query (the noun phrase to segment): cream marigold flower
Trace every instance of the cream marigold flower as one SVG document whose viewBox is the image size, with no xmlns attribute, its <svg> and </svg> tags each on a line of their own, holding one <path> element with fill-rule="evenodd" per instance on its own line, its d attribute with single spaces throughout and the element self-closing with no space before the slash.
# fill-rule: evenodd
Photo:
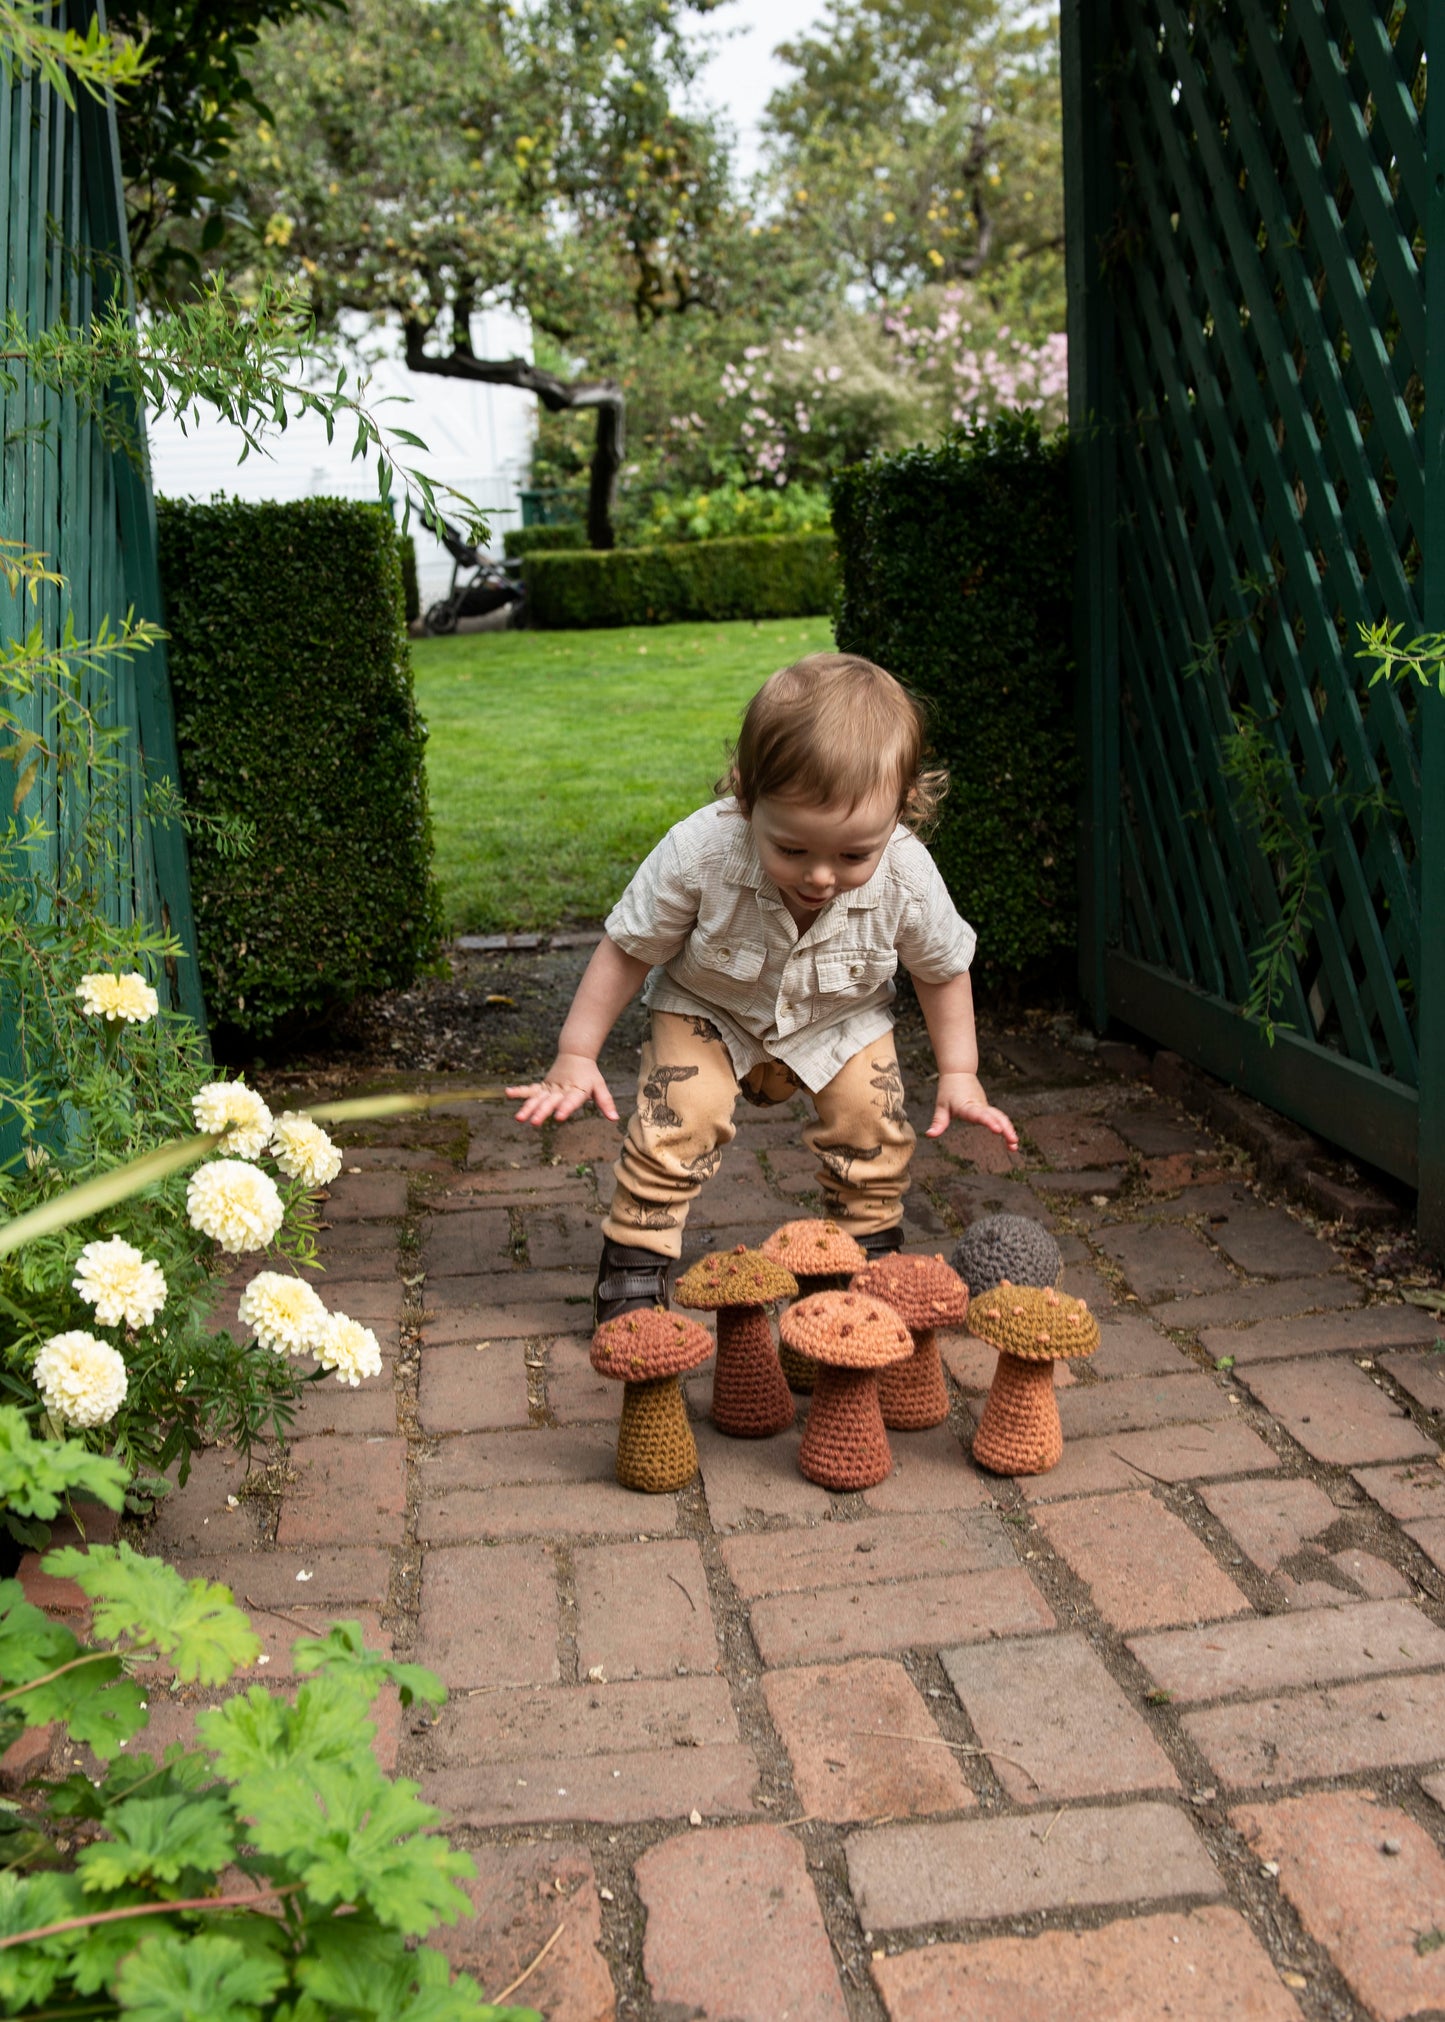
<svg viewBox="0 0 1445 2022">
<path fill-rule="evenodd" d="M 238 1310 L 240 1321 L 251 1328 L 259 1344 L 277 1354 L 299 1355 L 318 1350 L 330 1318 L 318 1294 L 308 1282 L 291 1274 L 264 1271 L 251 1280 L 241 1295 Z"/>
<path fill-rule="evenodd" d="M 86 1244 L 79 1255 L 73 1286 L 83 1299 L 94 1306 L 97 1320 L 102 1325 L 126 1324 L 134 1328 L 147 1327 L 167 1300 L 167 1284 L 160 1267 L 119 1236 Z"/>
<path fill-rule="evenodd" d="M 267 1146 L 273 1127 L 272 1113 L 260 1095 L 238 1082 L 214 1082 L 203 1087 L 192 1098 L 193 1115 L 199 1132 L 224 1133 L 219 1149 L 234 1157 L 256 1160 Z"/>
<path fill-rule="evenodd" d="M 265 1249 L 281 1227 L 285 1210 L 279 1191 L 271 1177 L 239 1159 L 219 1159 L 199 1167 L 188 1185 L 187 1208 L 191 1225 L 232 1253 Z"/>
<path fill-rule="evenodd" d="M 114 1347 L 87 1332 L 75 1330 L 50 1337 L 40 1348 L 31 1372 L 46 1408 L 53 1416 L 79 1428 L 89 1428 L 109 1423 L 124 1400 L 128 1389 L 125 1361 Z"/>
<path fill-rule="evenodd" d="M 276 1121 L 271 1143 L 273 1155 L 280 1170 L 289 1177 L 301 1180 L 308 1188 L 328 1185 L 341 1171 L 342 1155 L 324 1130 L 303 1114 L 287 1111 Z"/>
<path fill-rule="evenodd" d="M 373 1332 L 342 1313 L 329 1315 L 326 1327 L 314 1351 L 323 1368 L 335 1371 L 338 1381 L 356 1388 L 361 1380 L 381 1373 L 382 1361 L 379 1345 Z"/>
<path fill-rule="evenodd" d="M 137 972 L 117 974 L 100 972 L 83 975 L 74 993 L 80 998 L 83 1011 L 90 1016 L 104 1017 L 108 1022 L 145 1022 L 159 1013 L 159 998 L 154 988 Z"/>
</svg>

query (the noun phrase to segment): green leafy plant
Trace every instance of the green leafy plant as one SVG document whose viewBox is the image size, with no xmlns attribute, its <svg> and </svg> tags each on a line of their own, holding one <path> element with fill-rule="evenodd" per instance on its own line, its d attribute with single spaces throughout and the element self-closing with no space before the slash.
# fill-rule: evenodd
<svg viewBox="0 0 1445 2022">
<path fill-rule="evenodd" d="M 952 780 L 930 845 L 960 909 L 979 931 L 979 964 L 994 972 L 1037 973 L 1074 945 L 1077 915 L 1075 867 L 1079 762 L 1073 714 L 1072 583 L 1074 534 L 1063 437 L 1046 435 L 1032 415 L 1004 414 L 986 426 L 956 430 L 937 443 L 851 466 L 835 480 L 832 495 L 843 584 L 836 629 L 839 649 L 865 654 L 907 682 L 930 706 L 933 743 Z"/>
<path fill-rule="evenodd" d="M 536 2022 L 533 2011 L 489 2006 L 476 1984 L 420 1939 L 471 1911 L 460 1882 L 475 1872 L 469 1856 L 447 1844 L 413 1783 L 386 1777 L 374 1758 L 369 1710 L 379 1693 L 394 1691 L 403 1705 L 443 1703 L 446 1691 L 431 1672 L 366 1649 L 358 1623 L 343 1622 L 294 1644 L 295 1699 L 255 1686 L 200 1714 L 197 1749 L 171 1744 L 160 1759 L 127 1748 L 147 1727 L 147 1675 L 163 1665 L 175 1680 L 216 1688 L 257 1657 L 262 1645 L 225 1586 L 179 1573 L 122 1545 L 49 1553 L 44 1571 L 76 1582 L 93 1605 L 93 1640 L 83 1641 L 26 1600 L 18 1580 L 0 1580 L 0 1748 L 29 1728 L 56 1722 L 102 1769 L 31 1783 L 26 1802 L 0 1804 L 0 2003 L 10 2016 L 135 2015 L 153 2022 L 321 2022 L 330 2015 L 386 2022 Z M 39 1506 L 61 1474 L 113 1502 L 120 1491 L 108 1464 L 76 1447 L 35 1441 L 16 1410 L 0 1406 L 0 1476 L 12 1494 Z"/>
<path fill-rule="evenodd" d="M 396 532 L 389 512 L 333 498 L 267 504 L 158 502 L 159 560 L 168 609 L 170 671 L 185 805 L 194 817 L 224 817 L 242 805 L 256 825 L 256 849 L 244 859 L 223 852 L 206 831 L 194 836 L 190 856 L 203 988 L 217 1047 L 244 1047 L 305 1026 L 360 991 L 405 987 L 434 953 L 440 936 L 424 758 L 426 732 L 415 703 Z"/>
<path fill-rule="evenodd" d="M 1402 622 L 1392 626 L 1383 620 L 1376 624 L 1359 623 L 1358 631 L 1363 643 L 1355 658 L 1374 663 L 1367 685 L 1372 687 L 1382 680 L 1399 680 L 1413 678 L 1426 689 L 1435 686 L 1445 697 L 1445 633 L 1424 633 L 1401 645 Z"/>
<path fill-rule="evenodd" d="M 660 544 L 747 536 L 831 531 L 831 507 L 826 488 L 793 483 L 781 488 L 734 484 L 677 495 L 661 494 L 652 498 L 647 516 L 636 536 L 637 545 Z"/>
</svg>

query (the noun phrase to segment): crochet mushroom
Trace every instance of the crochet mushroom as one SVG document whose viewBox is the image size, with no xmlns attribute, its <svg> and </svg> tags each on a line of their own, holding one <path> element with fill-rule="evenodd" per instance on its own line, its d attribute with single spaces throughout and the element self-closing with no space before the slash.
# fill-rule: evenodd
<svg viewBox="0 0 1445 2022">
<path fill-rule="evenodd" d="M 861 1490 L 883 1481 L 892 1470 L 892 1457 L 878 1401 L 878 1371 L 911 1357 L 914 1341 L 894 1309 L 864 1294 L 850 1290 L 818 1293 L 789 1306 L 781 1320 L 784 1342 L 810 1356 L 818 1364 L 818 1377 L 799 1453 L 800 1470 L 810 1481 L 839 1492 Z"/>
<path fill-rule="evenodd" d="M 627 1313 L 602 1324 L 594 1335 L 590 1357 L 592 1366 L 604 1375 L 624 1381 L 615 1475 L 623 1486 L 650 1493 L 668 1492 L 686 1485 L 697 1468 L 697 1451 L 677 1377 L 706 1361 L 713 1351 L 712 1337 L 700 1323 L 658 1308 Z"/>
<path fill-rule="evenodd" d="M 924 1429 L 944 1422 L 950 1405 L 934 1329 L 962 1325 L 968 1309 L 969 1288 L 939 1255 L 930 1257 L 897 1253 L 872 1262 L 853 1279 L 852 1288 L 882 1300 L 896 1311 L 909 1329 L 915 1346 L 908 1361 L 879 1371 L 878 1388 L 883 1422 L 888 1429 Z"/>
<path fill-rule="evenodd" d="M 797 1279 L 801 1296 L 808 1296 L 824 1289 L 844 1289 L 849 1279 L 867 1264 L 867 1254 L 835 1221 L 806 1218 L 787 1222 L 761 1244 L 761 1254 L 790 1270 Z M 778 1358 L 791 1390 L 804 1394 L 813 1392 L 817 1376 L 816 1364 L 783 1342 Z"/>
<path fill-rule="evenodd" d="M 798 1286 L 792 1273 L 760 1253 L 741 1246 L 703 1258 L 678 1280 L 673 1291 L 678 1305 L 717 1312 L 717 1361 L 714 1375 L 712 1417 L 719 1430 L 735 1438 L 765 1437 L 786 1429 L 794 1420 L 794 1404 L 779 1363 L 765 1307 L 780 1298 L 797 1296 Z"/>
<path fill-rule="evenodd" d="M 1063 1439 L 1053 1380 L 1053 1361 L 1092 1355 L 1099 1343 L 1099 1327 L 1084 1301 L 1047 1288 L 1018 1287 L 1006 1280 L 971 1302 L 968 1314 L 969 1331 L 999 1351 L 999 1362 L 973 1445 L 973 1458 L 982 1467 L 998 1475 L 1038 1474 L 1050 1470 L 1062 1457 Z"/>
<path fill-rule="evenodd" d="M 1001 1213 L 983 1217 L 971 1224 L 956 1243 L 951 1262 L 975 1299 L 1007 1278 L 1014 1286 L 1056 1287 L 1063 1269 L 1061 1251 L 1053 1236 L 1040 1222 L 1021 1215 Z"/>
</svg>

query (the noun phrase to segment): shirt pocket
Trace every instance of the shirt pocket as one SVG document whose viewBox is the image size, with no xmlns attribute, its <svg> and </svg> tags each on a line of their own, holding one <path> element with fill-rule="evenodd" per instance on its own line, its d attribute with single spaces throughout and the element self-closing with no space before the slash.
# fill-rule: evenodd
<svg viewBox="0 0 1445 2022">
<path fill-rule="evenodd" d="M 892 979 L 898 966 L 896 950 L 860 947 L 835 950 L 820 950 L 815 957 L 818 995 L 822 998 L 839 997 L 865 998 Z"/>
<path fill-rule="evenodd" d="M 686 946 L 682 965 L 685 975 L 706 994 L 714 994 L 727 998 L 752 994 L 751 987 L 761 974 L 766 958 L 766 948 L 762 945 L 722 933 L 706 933 L 695 931 Z"/>
</svg>

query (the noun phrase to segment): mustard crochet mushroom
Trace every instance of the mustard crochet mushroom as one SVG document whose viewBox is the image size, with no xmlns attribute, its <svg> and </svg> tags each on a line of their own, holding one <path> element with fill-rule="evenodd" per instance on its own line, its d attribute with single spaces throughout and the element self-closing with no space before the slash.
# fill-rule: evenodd
<svg viewBox="0 0 1445 2022">
<path fill-rule="evenodd" d="M 1047 1289 L 1014 1286 L 1007 1279 L 971 1302 L 968 1313 L 968 1331 L 999 1351 L 999 1363 L 972 1447 L 976 1464 L 996 1474 L 1013 1476 L 1046 1472 L 1062 1458 L 1063 1438 L 1053 1380 L 1053 1362 L 1091 1355 L 1099 1345 L 1099 1327 L 1084 1301 Z"/>
<path fill-rule="evenodd" d="M 768 1437 L 792 1425 L 795 1409 L 778 1357 L 765 1307 L 778 1299 L 795 1297 L 799 1288 L 792 1272 L 740 1244 L 735 1249 L 704 1257 L 677 1281 L 673 1292 L 679 1306 L 717 1312 L 717 1359 L 714 1377 L 712 1416 L 717 1429 L 734 1438 Z"/>
<path fill-rule="evenodd" d="M 592 1366 L 604 1375 L 624 1382 L 615 1474 L 622 1486 L 650 1493 L 663 1493 L 683 1487 L 697 1470 L 697 1451 L 677 1377 L 706 1361 L 714 1351 L 711 1334 L 697 1322 L 659 1308 L 620 1315 L 596 1329 L 590 1355 Z"/>
<path fill-rule="evenodd" d="M 864 1249 L 834 1221 L 803 1218 L 786 1223 L 767 1238 L 760 1247 L 761 1254 L 791 1271 L 798 1281 L 800 1296 L 809 1296 L 825 1289 L 844 1289 L 849 1279 L 868 1263 Z M 817 1381 L 817 1364 L 784 1341 L 779 1348 L 779 1362 L 792 1392 L 811 1394 Z"/>
</svg>

